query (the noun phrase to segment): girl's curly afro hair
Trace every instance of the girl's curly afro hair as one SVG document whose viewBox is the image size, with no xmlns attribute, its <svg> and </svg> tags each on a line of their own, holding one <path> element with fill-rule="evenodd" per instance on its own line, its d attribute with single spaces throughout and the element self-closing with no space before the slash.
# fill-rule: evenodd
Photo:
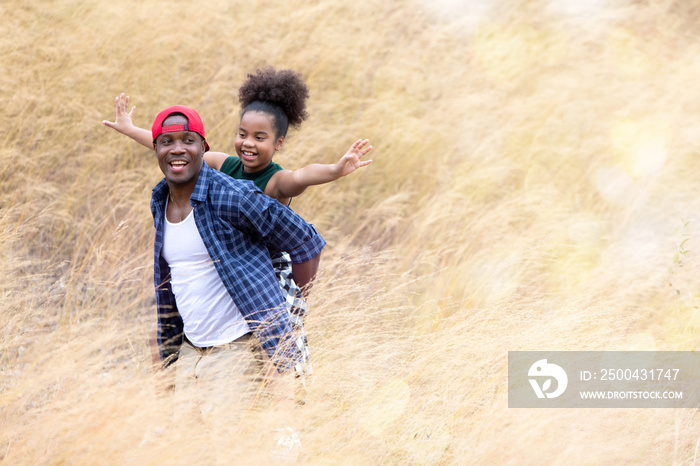
<svg viewBox="0 0 700 466">
<path fill-rule="evenodd" d="M 302 78 L 301 74 L 290 69 L 278 70 L 271 67 L 257 70 L 255 74 L 248 74 L 246 80 L 239 90 L 239 99 L 242 109 L 241 118 L 248 111 L 259 111 L 273 116 L 273 123 L 278 137 L 285 137 L 290 124 L 297 129 L 308 116 L 305 109 L 309 91 Z"/>
</svg>

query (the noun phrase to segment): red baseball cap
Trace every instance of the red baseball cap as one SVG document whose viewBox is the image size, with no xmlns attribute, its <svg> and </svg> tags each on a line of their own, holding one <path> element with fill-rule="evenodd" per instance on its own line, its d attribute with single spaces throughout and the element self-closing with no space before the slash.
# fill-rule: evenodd
<svg viewBox="0 0 700 466">
<path fill-rule="evenodd" d="M 205 152 L 210 150 L 208 143 L 206 143 L 204 126 L 201 118 L 197 112 L 192 108 L 180 105 L 175 105 L 162 110 L 157 116 L 152 127 L 152 133 L 153 143 L 161 134 L 169 132 L 191 131 L 200 135 L 204 140 Z M 163 126 L 163 123 L 171 114 L 183 114 L 188 121 L 185 125 L 175 125 Z"/>
</svg>

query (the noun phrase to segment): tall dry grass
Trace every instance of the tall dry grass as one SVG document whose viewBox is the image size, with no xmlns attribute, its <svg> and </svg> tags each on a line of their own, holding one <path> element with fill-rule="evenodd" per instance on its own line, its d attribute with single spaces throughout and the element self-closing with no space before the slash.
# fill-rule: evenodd
<svg viewBox="0 0 700 466">
<path fill-rule="evenodd" d="M 168 416 L 149 366 L 146 333 L 154 315 L 149 194 L 162 175 L 149 152 L 99 124 L 113 115 L 112 97 L 125 90 L 137 106 L 136 123 L 147 127 L 161 107 L 177 103 L 193 106 L 203 115 L 212 149 L 233 152 L 233 135 L 238 122 L 237 89 L 247 73 L 264 64 L 302 71 L 311 90 L 310 119 L 289 138 L 277 161 L 287 168 L 335 160 L 358 136 L 372 139 L 374 164 L 344 180 L 310 190 L 291 204 L 328 239 L 308 321 L 315 371 L 308 402 L 294 422 L 303 443 L 301 462 L 312 464 L 540 464 L 698 464 L 700 421 L 696 410 L 519 410 L 507 408 L 507 350 L 698 350 L 699 342 L 697 226 L 698 211 L 700 65 L 700 9 L 690 0 L 568 2 L 564 0 L 473 2 L 442 0 L 324 2 L 158 1 L 33 0 L 0 2 L 0 116 L 3 123 L 0 208 L 0 460 L 8 464 L 145 464 L 194 462 L 210 449 L 208 437 L 167 431 Z M 248 424 L 249 456 L 267 447 Z"/>
</svg>

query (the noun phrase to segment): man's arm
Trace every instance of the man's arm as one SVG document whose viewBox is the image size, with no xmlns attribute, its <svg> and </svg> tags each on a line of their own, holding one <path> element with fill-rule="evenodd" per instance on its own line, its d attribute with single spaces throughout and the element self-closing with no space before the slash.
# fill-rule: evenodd
<svg viewBox="0 0 700 466">
<path fill-rule="evenodd" d="M 252 237 L 261 239 L 267 246 L 277 250 L 287 252 L 290 256 L 292 264 L 292 273 L 297 284 L 301 287 L 308 286 L 316 274 L 319 265 L 321 252 L 326 243 L 314 227 L 290 209 L 257 190 L 255 186 L 241 183 L 236 185 L 235 193 L 222 186 L 222 197 L 221 210 L 232 217 L 232 225 L 243 232 L 248 232 Z"/>
<path fill-rule="evenodd" d="M 313 284 L 313 281 L 316 275 L 320 261 L 321 253 L 319 252 L 316 256 L 309 260 L 298 264 L 292 263 L 292 276 L 297 285 L 301 288 L 303 296 L 307 297 Z"/>
<path fill-rule="evenodd" d="M 304 192 L 308 186 L 323 184 L 334 181 L 372 163 L 372 160 L 362 161 L 362 157 L 372 150 L 372 145 L 367 146 L 369 140 L 357 140 L 336 164 L 312 164 L 294 171 L 287 170 L 278 172 L 271 178 L 264 192 L 275 199 L 283 199 L 297 196 Z"/>
</svg>

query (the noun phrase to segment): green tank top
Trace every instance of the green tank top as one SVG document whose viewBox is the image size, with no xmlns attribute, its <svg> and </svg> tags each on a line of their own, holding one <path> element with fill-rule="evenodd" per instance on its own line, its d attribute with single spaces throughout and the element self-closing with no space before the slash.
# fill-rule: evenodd
<svg viewBox="0 0 700 466">
<path fill-rule="evenodd" d="M 244 167 L 239 157 L 235 156 L 229 156 L 223 163 L 220 169 L 220 171 L 236 179 L 249 180 L 253 181 L 256 186 L 264 192 L 266 186 L 272 176 L 277 172 L 284 169 L 278 164 L 272 162 L 265 168 L 256 172 L 248 173 L 244 171 Z"/>
<path fill-rule="evenodd" d="M 266 186 L 273 174 L 284 169 L 280 165 L 271 161 L 269 165 L 265 168 L 256 172 L 248 173 L 244 171 L 243 165 L 239 157 L 235 156 L 229 156 L 222 164 L 220 171 L 236 179 L 247 180 L 253 181 L 258 188 L 264 192 Z M 272 248 L 268 248 L 274 264 L 274 259 L 279 259 L 283 253 Z M 291 266 L 291 262 L 286 265 L 284 263 L 276 264 L 275 267 L 282 267 Z"/>
</svg>

